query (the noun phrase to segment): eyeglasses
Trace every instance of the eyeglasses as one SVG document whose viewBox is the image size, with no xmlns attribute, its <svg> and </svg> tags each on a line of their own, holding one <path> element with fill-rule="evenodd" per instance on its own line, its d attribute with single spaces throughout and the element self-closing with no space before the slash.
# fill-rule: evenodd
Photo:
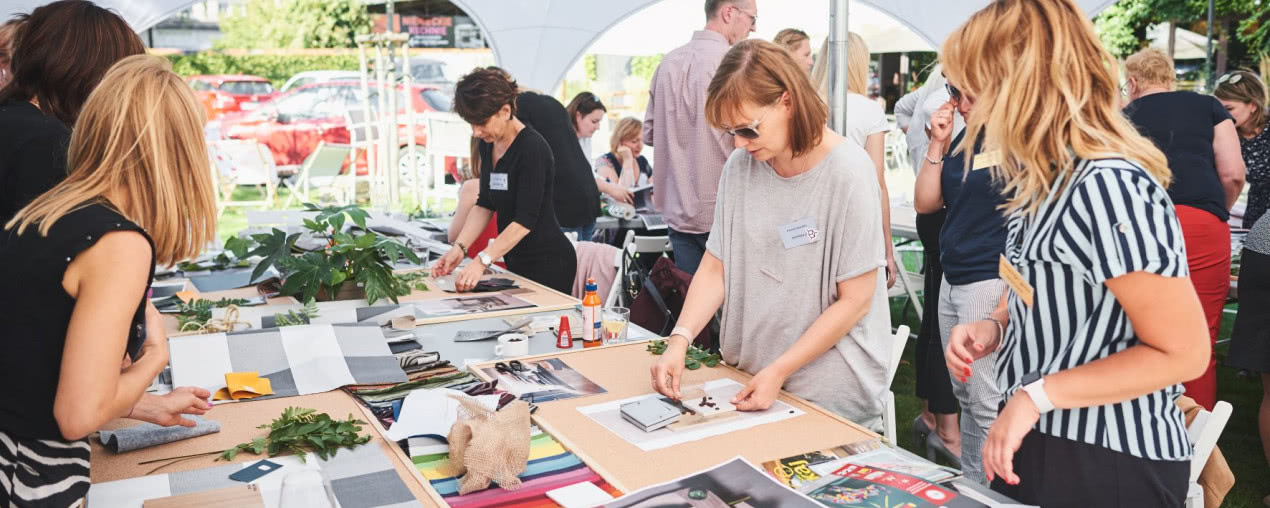
<svg viewBox="0 0 1270 508">
<path fill-rule="evenodd" d="M 765 112 L 759 118 L 749 125 L 733 129 L 725 129 L 725 132 L 730 135 L 737 136 L 751 140 L 758 138 L 761 134 L 757 129 L 772 108 L 771 107 Z"/>
<path fill-rule="evenodd" d="M 757 13 L 750 13 L 736 6 L 732 6 L 735 10 L 746 15 L 750 17 L 753 25 L 757 25 Z"/>
<path fill-rule="evenodd" d="M 1233 72 L 1222 76 L 1216 81 L 1216 85 L 1219 86 L 1223 84 L 1228 82 L 1233 85 L 1238 83 L 1242 79 L 1242 74 L 1237 72 Z"/>
<path fill-rule="evenodd" d="M 961 101 L 962 99 L 962 93 L 958 88 L 954 86 L 949 83 L 945 83 L 945 87 L 950 96 L 952 100 Z"/>
</svg>

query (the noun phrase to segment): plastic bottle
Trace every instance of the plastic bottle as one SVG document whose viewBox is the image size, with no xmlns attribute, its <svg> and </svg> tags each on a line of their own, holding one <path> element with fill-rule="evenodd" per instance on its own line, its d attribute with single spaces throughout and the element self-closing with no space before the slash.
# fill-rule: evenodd
<svg viewBox="0 0 1270 508">
<path fill-rule="evenodd" d="M 588 278 L 585 288 L 586 290 L 582 305 L 583 348 L 595 347 L 602 344 L 602 335 L 601 331 L 602 321 L 601 300 L 598 294 L 598 286 L 593 278 Z"/>
</svg>

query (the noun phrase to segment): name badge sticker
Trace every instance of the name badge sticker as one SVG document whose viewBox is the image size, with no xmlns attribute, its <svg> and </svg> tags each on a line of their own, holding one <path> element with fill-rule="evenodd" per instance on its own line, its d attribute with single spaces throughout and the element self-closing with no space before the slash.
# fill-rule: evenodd
<svg viewBox="0 0 1270 508">
<path fill-rule="evenodd" d="M 973 160 L 973 170 L 978 170 L 1001 165 L 1002 159 L 1002 155 L 1000 150 L 995 150 L 988 152 L 976 154 Z"/>
<path fill-rule="evenodd" d="M 1007 259 L 1003 254 L 999 259 L 999 276 L 1024 303 L 1029 308 L 1033 305 L 1034 289 L 1023 276 Z"/>
<path fill-rule="evenodd" d="M 490 186 L 491 190 L 506 191 L 508 190 L 508 173 L 490 173 Z"/>
<path fill-rule="evenodd" d="M 819 242 L 823 234 L 816 226 L 816 222 L 814 218 L 805 218 L 794 222 L 780 226 L 778 231 L 783 244 L 786 249 L 790 249 L 809 244 Z"/>
</svg>

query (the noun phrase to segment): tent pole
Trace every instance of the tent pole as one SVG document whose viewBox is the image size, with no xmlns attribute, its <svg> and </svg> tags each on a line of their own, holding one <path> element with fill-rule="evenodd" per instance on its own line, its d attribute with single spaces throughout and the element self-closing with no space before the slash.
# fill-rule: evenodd
<svg viewBox="0 0 1270 508">
<path fill-rule="evenodd" d="M 830 23 L 830 36 L 828 48 L 828 58 L 830 59 L 828 104 L 830 111 L 830 128 L 842 135 L 846 133 L 847 119 L 846 98 L 847 94 L 848 16 L 848 0 L 830 0 L 831 4 Z"/>
<path fill-rule="evenodd" d="M 1212 45 L 1213 39 L 1214 7 L 1214 0 L 1209 0 L 1207 14 L 1207 38 L 1205 64 L 1206 87 L 1210 92 L 1213 88 L 1214 78 L 1212 75 L 1213 65 L 1212 67 L 1213 51 Z"/>
</svg>

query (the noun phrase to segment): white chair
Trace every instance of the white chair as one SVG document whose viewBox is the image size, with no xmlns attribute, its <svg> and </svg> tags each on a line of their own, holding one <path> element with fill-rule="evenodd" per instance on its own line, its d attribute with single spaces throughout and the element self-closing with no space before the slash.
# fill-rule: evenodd
<svg viewBox="0 0 1270 508">
<path fill-rule="evenodd" d="M 621 246 L 615 256 L 614 265 L 616 273 L 615 282 L 611 288 L 609 293 L 605 298 L 605 307 L 611 307 L 616 305 L 621 291 L 623 277 L 625 273 L 625 255 L 628 251 L 633 255 L 635 252 L 632 246 L 635 234 L 633 230 L 627 230 L 626 235 L 622 242 Z"/>
<path fill-rule="evenodd" d="M 1193 447 L 1193 455 L 1187 496 L 1185 504 L 1186 508 L 1204 508 L 1203 490 L 1198 483 L 1198 479 L 1230 417 L 1233 409 L 1231 403 L 1224 401 L 1218 401 L 1211 412 L 1201 409 L 1188 427 L 1188 437 Z"/>
<path fill-rule="evenodd" d="M 895 247 L 899 272 L 896 284 L 888 290 L 888 298 L 907 297 L 907 304 L 912 304 L 919 319 L 923 314 L 923 304 L 916 293 L 924 289 L 925 275 L 920 272 L 911 272 L 906 270 L 903 256 L 903 252 L 921 252 L 920 248 Z"/>
<path fill-rule="evenodd" d="M 310 201 L 309 192 L 315 188 L 332 190 L 337 196 L 336 200 L 339 205 L 347 205 L 353 196 L 356 167 L 349 165 L 348 173 L 343 175 L 341 173 L 353 150 L 352 144 L 328 144 L 322 141 L 306 159 L 300 169 L 294 185 L 282 183 L 292 190 L 283 207 L 289 207 L 293 199 L 299 196 L 302 202 Z"/>
<path fill-rule="evenodd" d="M 626 263 L 627 253 L 633 259 L 636 254 L 643 254 L 660 256 L 673 251 L 668 236 L 652 236 L 648 237 L 636 236 L 633 230 L 627 230 L 626 236 L 623 240 L 622 247 L 618 252 L 615 262 L 617 273 L 616 283 L 607 296 L 605 306 L 622 306 L 622 282 L 629 268 Z"/>
<path fill-rule="evenodd" d="M 265 146 L 253 140 L 226 139 L 210 143 L 208 149 L 213 168 L 217 175 L 217 197 L 218 215 L 225 208 L 231 206 L 258 206 L 266 208 L 273 205 L 274 200 L 277 171 L 272 154 Z M 234 200 L 234 191 L 241 186 L 257 187 L 263 191 L 264 197 L 258 200 Z"/>
<path fill-rule="evenodd" d="M 888 373 L 888 387 L 893 381 L 903 354 L 909 335 L 909 327 L 905 325 L 900 325 L 892 336 L 890 361 Z M 883 395 L 885 437 L 893 444 L 897 444 L 896 431 L 895 394 L 888 389 Z"/>
</svg>

